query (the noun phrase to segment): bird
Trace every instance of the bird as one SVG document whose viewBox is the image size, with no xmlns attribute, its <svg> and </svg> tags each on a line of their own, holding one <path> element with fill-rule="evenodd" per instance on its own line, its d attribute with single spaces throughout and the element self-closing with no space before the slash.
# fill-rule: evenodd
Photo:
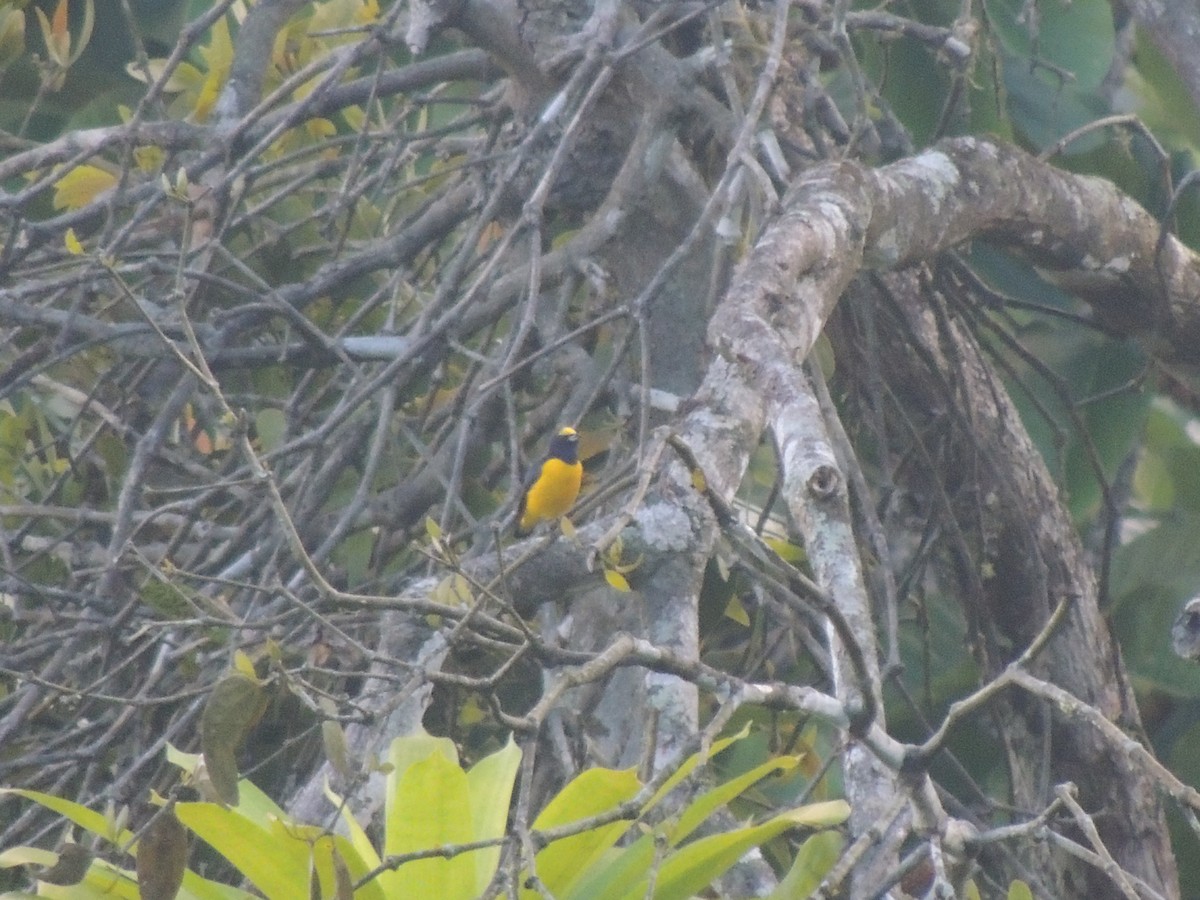
<svg viewBox="0 0 1200 900">
<path fill-rule="evenodd" d="M 516 531 L 518 536 L 525 536 L 541 521 L 558 519 L 568 512 L 577 498 L 581 485 L 583 468 L 578 457 L 579 436 L 573 427 L 564 427 L 551 439 L 546 457 L 528 479 L 518 507 Z"/>
<path fill-rule="evenodd" d="M 1179 656 L 1186 659 L 1195 660 L 1200 659 L 1200 595 L 1187 601 L 1172 627 L 1172 643 L 1174 652 Z"/>
</svg>

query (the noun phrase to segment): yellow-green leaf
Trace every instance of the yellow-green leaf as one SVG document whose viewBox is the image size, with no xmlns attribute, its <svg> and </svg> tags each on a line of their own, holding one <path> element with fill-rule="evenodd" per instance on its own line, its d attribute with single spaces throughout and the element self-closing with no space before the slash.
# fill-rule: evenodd
<svg viewBox="0 0 1200 900">
<path fill-rule="evenodd" d="M 50 867 L 54 865 L 58 857 L 53 851 L 25 846 L 19 846 L 0 851 L 0 869 L 32 865 Z"/>
<path fill-rule="evenodd" d="M 756 783 L 771 775 L 792 770 L 800 763 L 801 756 L 782 756 L 766 761 L 734 778 L 722 782 L 713 788 L 700 794 L 680 813 L 677 823 L 669 832 L 669 842 L 677 846 L 719 809 L 724 807 L 733 799 L 743 793 Z"/>
<path fill-rule="evenodd" d="M 122 845 L 132 840 L 134 834 L 124 829 L 113 832 L 112 824 L 104 815 L 75 802 L 58 797 L 54 795 L 32 790 L 12 788 L 0 788 L 0 795 L 11 794 L 26 798 L 62 815 L 84 829 L 109 841 L 115 845 Z"/>
<path fill-rule="evenodd" d="M 447 738 L 431 736 L 422 729 L 412 735 L 396 739 L 390 744 L 386 763 L 392 768 L 388 774 L 386 790 L 384 854 L 389 855 L 399 852 L 393 842 L 393 835 L 399 835 L 402 827 L 401 820 L 412 811 L 407 810 L 401 805 L 399 788 L 408 769 L 435 753 L 441 754 L 457 765 L 458 761 L 457 751 L 453 742 Z"/>
<path fill-rule="evenodd" d="M 76 235 L 73 228 L 68 228 L 64 238 L 65 247 L 70 254 L 75 255 L 80 255 L 84 253 L 84 248 Z"/>
<path fill-rule="evenodd" d="M 655 900 L 686 900 L 710 884 L 712 880 L 731 866 L 749 850 L 797 826 L 817 827 L 838 824 L 848 818 L 850 807 L 843 801 L 834 801 L 829 804 L 814 804 L 784 813 L 758 825 L 700 838 L 689 843 L 667 858 L 658 871 L 654 894 Z M 643 877 L 639 883 L 623 900 L 639 900 L 644 897 L 647 879 Z"/>
<path fill-rule="evenodd" d="M 474 599 L 470 583 L 463 575 L 455 573 L 442 579 L 432 592 L 431 599 L 438 603 L 448 606 L 469 606 Z"/>
<path fill-rule="evenodd" d="M 357 820 L 347 804 L 325 783 L 324 788 L 325 795 L 335 807 L 340 810 L 346 831 L 349 835 L 349 842 L 353 858 L 370 871 L 377 869 L 381 863 L 373 843 Z M 378 874 L 363 890 L 373 893 L 378 892 L 381 897 L 397 896 L 402 888 L 397 879 L 394 871 L 385 871 Z"/>
<path fill-rule="evenodd" d="M 797 897 L 809 897 L 817 888 L 823 879 L 840 857 L 845 840 L 837 831 L 827 830 L 809 836 L 800 847 L 788 873 L 770 896 L 770 900 L 790 900 Z"/>
<path fill-rule="evenodd" d="M 511 735 L 504 748 L 480 760 L 467 772 L 474 840 L 504 837 L 513 789 L 522 754 Z M 473 853 L 475 864 L 475 895 L 482 893 L 492 878 L 500 859 L 501 847 L 498 846 Z"/>
<path fill-rule="evenodd" d="M 135 148 L 133 154 L 135 162 L 141 172 L 148 173 L 160 170 L 166 159 L 166 154 L 160 147 L 148 145 Z"/>
<path fill-rule="evenodd" d="M 96 166 L 85 164 L 74 167 L 55 182 L 52 203 L 55 209 L 77 210 L 89 204 L 100 195 L 117 184 L 117 177 L 112 173 Z"/>
<path fill-rule="evenodd" d="M 241 873 L 266 897 L 301 898 L 307 896 L 310 853 L 308 844 L 300 833 L 294 832 L 290 823 L 279 822 L 263 827 L 247 819 L 234 810 L 222 808 L 212 802 L 177 803 L 176 813 L 180 821 L 214 849 Z"/>
<path fill-rule="evenodd" d="M 663 784 L 646 805 L 645 809 L 652 808 L 662 801 L 675 787 L 692 774 L 698 766 L 703 765 L 733 744 L 746 738 L 750 733 L 751 726 L 749 722 L 737 733 L 717 739 L 709 748 L 707 753 L 696 753 L 691 756 L 669 776 Z"/>
<path fill-rule="evenodd" d="M 235 670 L 256 681 L 258 680 L 256 670 L 253 662 L 243 650 L 237 649 L 234 655 L 234 666 Z"/>
<path fill-rule="evenodd" d="M 199 51 L 207 66 L 203 81 L 191 112 L 191 118 L 197 122 L 206 122 L 225 83 L 231 66 L 233 54 L 232 41 L 227 20 L 222 18 L 217 20 L 212 29 L 210 43 Z"/>
<path fill-rule="evenodd" d="M 641 786 L 633 770 L 598 769 L 587 769 L 565 786 L 550 802 L 534 822 L 535 829 L 548 829 L 575 822 L 614 808 L 632 797 Z M 629 828 L 629 822 L 618 821 L 555 841 L 541 850 L 536 857 L 537 875 L 544 885 L 555 896 L 567 896 L 570 887 L 609 851 Z M 534 890 L 521 890 L 522 900 L 539 897 Z"/>
<path fill-rule="evenodd" d="M 469 842 L 473 836 L 467 775 L 458 764 L 440 752 L 433 752 L 425 759 L 411 765 L 398 782 L 393 801 L 405 814 L 389 819 L 386 842 L 389 856 Z M 403 884 L 407 896 L 437 898 L 441 900 L 472 900 L 475 896 L 475 852 L 448 857 L 433 857 L 414 860 L 402 864 L 396 871 Z"/>
<path fill-rule="evenodd" d="M 728 602 L 724 611 L 724 615 L 730 619 L 745 627 L 749 627 L 751 623 L 749 615 L 741 601 L 740 597 L 734 594 Z"/>
<path fill-rule="evenodd" d="M 785 561 L 793 565 L 797 565 L 806 561 L 808 555 L 803 547 L 781 538 L 773 538 L 769 537 L 764 540 L 770 548 Z"/>
<path fill-rule="evenodd" d="M 12 7 L 0 10 L 0 70 L 5 69 L 23 55 L 25 48 L 25 15 L 23 11 Z"/>
<path fill-rule="evenodd" d="M 604 568 L 604 576 L 610 587 L 620 592 L 630 592 L 631 589 L 627 579 L 619 572 L 614 569 Z"/>
<path fill-rule="evenodd" d="M 344 730 L 339 722 L 332 720 L 324 720 L 321 725 L 323 743 L 327 759 L 336 771 L 343 776 L 348 778 L 351 774 L 347 742 Z"/>
</svg>

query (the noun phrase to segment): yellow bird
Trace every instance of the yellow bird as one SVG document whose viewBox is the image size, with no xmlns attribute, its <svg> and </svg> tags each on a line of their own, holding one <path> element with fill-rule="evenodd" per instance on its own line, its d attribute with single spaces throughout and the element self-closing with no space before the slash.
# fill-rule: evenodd
<svg viewBox="0 0 1200 900">
<path fill-rule="evenodd" d="M 578 434 L 572 427 L 563 427 L 551 441 L 547 455 L 528 481 L 518 508 L 517 535 L 528 534 L 538 522 L 545 520 L 556 520 L 566 514 L 574 504 L 580 490 L 583 468 L 578 458 Z"/>
</svg>

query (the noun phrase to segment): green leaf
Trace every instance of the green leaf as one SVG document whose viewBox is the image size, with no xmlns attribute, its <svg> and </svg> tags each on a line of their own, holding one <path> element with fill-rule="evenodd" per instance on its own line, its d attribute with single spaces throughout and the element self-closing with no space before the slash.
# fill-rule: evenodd
<svg viewBox="0 0 1200 900">
<path fill-rule="evenodd" d="M 1194 426 L 1194 418 L 1160 399 L 1149 411 L 1134 478 L 1135 495 L 1144 509 L 1153 512 L 1186 512 L 1192 514 L 1200 512 L 1200 449 L 1188 435 L 1187 429 Z"/>
<path fill-rule="evenodd" d="M 1013 124 L 1038 147 L 1050 146 L 1057 139 L 1108 111 L 1098 91 L 1115 51 L 1115 33 L 1110 6 L 1099 0 L 1043 0 L 1033 7 L 1020 0 L 987 0 L 985 6 L 1000 43 L 1005 88 Z M 1067 153 L 1081 153 L 1092 149 L 1106 139 L 1104 132 L 1097 132 L 1067 147 Z M 1030 26 L 1030 10 L 1036 10 L 1036 28 Z"/>
<path fill-rule="evenodd" d="M 1149 35 L 1139 30 L 1135 40 L 1134 65 L 1126 73 L 1122 87 L 1136 97 L 1136 108 L 1140 117 L 1164 144 L 1187 149 L 1193 160 L 1200 145 L 1200 111 L 1175 67 L 1165 59 Z"/>
<path fill-rule="evenodd" d="M 308 897 L 310 852 L 307 842 L 300 838 L 297 829 L 276 819 L 269 827 L 261 827 L 234 810 L 224 808 L 212 802 L 178 803 L 175 811 L 179 820 L 220 854 L 266 897 Z"/>
<path fill-rule="evenodd" d="M 613 569 L 604 568 L 604 576 L 608 585 L 619 592 L 626 593 L 630 592 L 631 588 L 627 579 L 619 572 Z"/>
<path fill-rule="evenodd" d="M 427 758 L 434 753 L 439 753 L 457 764 L 457 751 L 452 741 L 446 738 L 432 736 L 421 730 L 412 735 L 394 740 L 389 748 L 387 763 L 392 767 L 387 777 L 385 805 L 385 832 L 384 855 L 393 855 L 400 852 L 392 842 L 392 834 L 399 834 L 404 825 L 402 820 L 413 811 L 404 809 L 399 800 L 399 791 L 404 775 L 411 766 Z"/>
<path fill-rule="evenodd" d="M 456 762 L 440 752 L 433 752 L 424 759 L 409 766 L 398 781 L 395 795 L 390 798 L 397 815 L 390 816 L 386 844 L 388 857 L 467 842 L 473 839 L 470 800 L 467 775 Z M 406 862 L 396 870 L 408 896 L 438 898 L 442 900 L 472 900 L 475 896 L 476 850 L 447 858 L 433 857 Z"/>
<path fill-rule="evenodd" d="M 80 883 L 62 887 L 52 886 L 47 883 L 40 883 L 38 897 L 68 898 L 74 900 L 139 900 L 138 888 L 133 873 L 101 860 L 95 860 Z"/>
<path fill-rule="evenodd" d="M 257 682 L 258 678 L 256 670 L 253 662 L 243 650 L 239 649 L 234 652 L 234 669 L 249 678 Z"/>
<path fill-rule="evenodd" d="M 1111 7 L 1101 0 L 1041 0 L 1034 11 L 1022 0 L 988 0 L 985 4 L 992 25 L 1004 48 L 1029 68 L 1033 60 L 1045 68 L 1048 63 L 1064 71 L 1081 90 L 1094 91 L 1099 87 L 1108 71 L 1115 48 L 1115 32 Z"/>
<path fill-rule="evenodd" d="M 53 866 L 58 856 L 50 850 L 25 846 L 19 846 L 0 851 L 0 869 L 11 868 L 19 866 L 34 865 L 46 867 Z"/>
<path fill-rule="evenodd" d="M 751 734 L 750 723 L 748 723 L 737 733 L 714 741 L 708 751 L 694 754 L 667 779 L 647 804 L 645 809 L 651 809 L 658 803 L 699 766 L 705 764 L 735 743 L 741 741 Z"/>
<path fill-rule="evenodd" d="M 64 243 L 68 252 L 73 255 L 80 255 L 84 253 L 84 249 L 73 228 L 68 228 L 64 238 Z M 38 10 L 39 14 L 42 11 Z"/>
<path fill-rule="evenodd" d="M 254 418 L 255 431 L 257 435 L 258 441 L 264 451 L 269 452 L 275 450 L 282 444 L 287 431 L 286 416 L 282 410 L 270 408 L 259 411 Z M 185 170 L 181 168 L 180 173 L 185 175 Z"/>
<path fill-rule="evenodd" d="M 762 779 L 778 772 L 786 772 L 795 768 L 801 761 L 801 756 L 788 756 L 770 760 L 701 794 L 683 810 L 676 825 L 670 832 L 670 843 L 675 847 L 688 837 L 691 833 L 720 808 Z"/>
<path fill-rule="evenodd" d="M 840 857 L 845 840 L 837 831 L 827 830 L 809 836 L 800 847 L 789 871 L 770 896 L 770 900 L 791 900 L 798 897 L 806 897 L 812 894 Z"/>
<path fill-rule="evenodd" d="M 633 797 L 641 787 L 634 770 L 614 770 L 598 768 L 584 771 L 564 787 L 547 805 L 534 822 L 535 830 L 546 830 L 573 823 L 612 809 Z M 545 847 L 537 854 L 536 863 L 539 878 L 551 893 L 560 896 L 568 896 L 568 890 L 586 870 L 597 862 L 629 828 L 629 821 L 618 821 L 555 841 Z M 522 898 L 538 897 L 537 892 L 523 889 Z"/>
<path fill-rule="evenodd" d="M 843 801 L 831 801 L 798 808 L 775 817 L 762 824 L 701 838 L 688 844 L 667 858 L 659 871 L 654 894 L 655 900 L 686 900 L 704 888 L 735 863 L 749 850 L 796 826 L 819 827 L 839 824 L 849 817 L 849 806 Z M 639 900 L 646 895 L 644 881 L 624 895 L 624 900 Z"/>
<path fill-rule="evenodd" d="M 1033 900 L 1033 895 L 1031 889 L 1025 882 L 1018 880 L 1014 880 L 1010 885 L 1007 894 L 1007 900 Z"/>
<path fill-rule="evenodd" d="M 434 602 L 451 607 L 466 607 L 471 605 L 474 601 L 473 593 L 470 582 L 466 577 L 458 573 L 453 573 L 443 578 L 435 587 L 430 597 Z"/>
<path fill-rule="evenodd" d="M 126 829 L 122 828 L 113 833 L 112 823 L 107 817 L 80 804 L 38 791 L 13 788 L 0 788 L 0 795 L 11 794 L 26 798 L 62 815 L 77 825 L 117 846 L 125 845 L 133 840 L 133 833 Z"/>
<path fill-rule="evenodd" d="M 0 72 L 23 56 L 25 49 L 25 16 L 23 11 L 12 7 L 0 9 Z"/>
<path fill-rule="evenodd" d="M 265 711 L 267 700 L 263 686 L 256 680 L 238 671 L 226 676 L 215 686 L 206 703 L 201 720 L 201 739 L 202 751 L 208 776 L 219 798 L 232 807 L 238 804 L 238 776 L 236 752 L 250 731 Z"/>
<path fill-rule="evenodd" d="M 140 589 L 139 595 L 142 602 L 160 617 L 169 621 L 180 620 L 195 614 L 195 608 L 189 601 L 189 595 L 180 587 L 169 581 L 151 575 Z"/>
<path fill-rule="evenodd" d="M 1110 612 L 1111 627 L 1121 646 L 1123 659 L 1137 689 L 1144 691 L 1151 688 L 1174 697 L 1200 697 L 1200 666 L 1176 656 L 1171 646 L 1171 628 L 1185 599 L 1195 594 L 1200 586 L 1200 560 L 1196 559 L 1194 528 L 1200 527 L 1200 517 L 1188 515 L 1168 522 L 1119 549 L 1113 571 L 1119 573 L 1127 564 L 1130 573 L 1114 580 L 1116 602 Z M 1171 560 L 1171 564 L 1165 567 L 1162 560 Z M 1170 556 L 1165 553 L 1178 553 L 1178 557 Z"/>
<path fill-rule="evenodd" d="M 341 811 L 343 821 L 349 835 L 349 845 L 365 874 L 378 868 L 381 861 L 372 842 L 355 818 L 348 805 L 326 784 L 324 788 L 327 797 Z M 389 870 L 380 873 L 369 882 L 359 889 L 360 900 L 381 900 L 399 895 L 403 887 L 399 882 L 394 871 Z"/>
<path fill-rule="evenodd" d="M 473 835 L 473 841 L 504 837 L 512 794 L 522 755 L 521 751 L 511 736 L 505 747 L 477 762 L 467 774 Z M 490 881 L 499 863 L 501 849 L 500 845 L 473 853 L 476 869 L 474 892 L 481 893 Z"/>
<path fill-rule="evenodd" d="M 609 849 L 597 863 L 581 871 L 577 880 L 568 893 L 560 895 L 570 900 L 608 900 L 620 896 L 644 878 L 655 858 L 655 837 L 657 832 L 648 832 L 619 850 Z"/>
</svg>

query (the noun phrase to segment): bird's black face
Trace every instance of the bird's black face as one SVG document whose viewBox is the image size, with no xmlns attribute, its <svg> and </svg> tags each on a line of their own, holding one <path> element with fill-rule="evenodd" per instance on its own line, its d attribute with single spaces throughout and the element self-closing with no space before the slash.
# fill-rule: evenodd
<svg viewBox="0 0 1200 900">
<path fill-rule="evenodd" d="M 552 439 L 549 447 L 548 456 L 562 460 L 573 465 L 578 459 L 578 435 L 573 429 L 565 428 Z"/>
</svg>

